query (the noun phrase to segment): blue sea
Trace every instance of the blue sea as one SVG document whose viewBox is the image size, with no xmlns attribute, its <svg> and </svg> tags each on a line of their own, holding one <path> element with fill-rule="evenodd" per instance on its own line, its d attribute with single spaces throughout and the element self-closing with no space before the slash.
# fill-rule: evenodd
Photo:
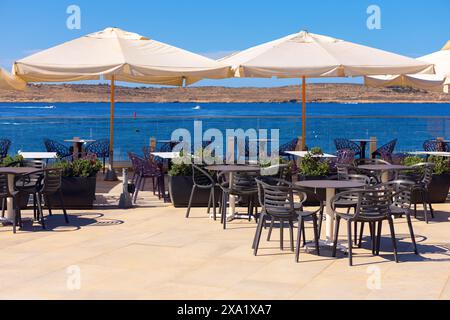
<svg viewBox="0 0 450 320">
<path fill-rule="evenodd" d="M 295 103 L 116 103 L 115 140 L 115 152 L 118 159 L 125 160 L 127 151 L 140 152 L 142 146 L 147 145 L 152 137 L 162 140 L 170 139 L 173 131 L 181 127 L 193 132 L 194 121 L 201 121 L 204 131 L 214 128 L 221 130 L 225 134 L 226 129 L 279 129 L 281 144 L 301 135 L 301 106 Z M 450 104 L 330 104 L 309 103 L 307 107 L 307 143 L 309 147 L 319 146 L 327 152 L 335 152 L 333 141 L 336 138 L 368 138 L 373 136 L 378 137 L 380 144 L 398 138 L 397 151 L 407 151 L 422 150 L 423 140 L 439 137 L 450 139 Z M 43 138 L 49 138 L 60 141 L 76 137 L 98 139 L 109 137 L 109 103 L 0 103 L 0 136 L 12 140 L 11 153 L 19 151 L 44 151 Z"/>
</svg>

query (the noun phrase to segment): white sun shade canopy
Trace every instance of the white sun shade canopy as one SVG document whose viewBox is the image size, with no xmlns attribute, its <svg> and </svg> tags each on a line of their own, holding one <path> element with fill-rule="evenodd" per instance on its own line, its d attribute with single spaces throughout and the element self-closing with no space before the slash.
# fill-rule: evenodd
<svg viewBox="0 0 450 320">
<path fill-rule="evenodd" d="M 413 75 L 409 74 L 403 75 L 393 75 L 366 77 L 365 81 L 366 85 L 375 87 L 398 86 L 407 86 L 432 91 L 441 92 L 443 91 L 448 93 L 448 87 L 450 84 L 450 40 L 445 47 L 441 50 L 431 54 L 419 58 L 416 60 L 434 64 L 436 73 L 435 75 L 427 75 L 417 74 Z"/>
<path fill-rule="evenodd" d="M 1 68 L 0 69 L 0 89 L 5 90 L 22 90 L 22 91 L 26 89 L 26 82 L 21 79 L 17 77 L 13 76 Z"/>
<path fill-rule="evenodd" d="M 65 82 L 85 80 L 97 80 L 102 77 L 109 80 L 113 76 L 119 81 L 166 85 L 177 85 L 190 84 L 205 78 L 212 79 L 223 79 L 231 76 L 229 66 L 190 52 L 145 37 L 135 33 L 127 32 L 117 28 L 108 28 L 102 31 L 79 38 L 40 52 L 16 62 L 13 68 L 14 73 L 28 82 Z"/>
<path fill-rule="evenodd" d="M 218 61 L 232 66 L 237 77 L 255 77 L 266 78 L 275 77 L 284 78 L 315 77 L 348 77 L 370 75 L 409 73 L 434 73 L 432 64 L 415 60 L 404 56 L 325 36 L 310 33 L 303 31 L 243 51 L 224 58 Z"/>
</svg>

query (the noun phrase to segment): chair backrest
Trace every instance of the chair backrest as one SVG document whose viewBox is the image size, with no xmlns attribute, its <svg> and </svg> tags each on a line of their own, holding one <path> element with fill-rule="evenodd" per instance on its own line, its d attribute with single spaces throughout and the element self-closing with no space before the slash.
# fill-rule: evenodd
<svg viewBox="0 0 450 320">
<path fill-rule="evenodd" d="M 110 140 L 108 139 L 102 139 L 90 143 L 85 147 L 85 151 L 91 153 L 95 154 L 98 157 L 105 158 L 109 157 L 110 149 Z"/>
<path fill-rule="evenodd" d="M 294 139 L 293 139 L 287 143 L 284 144 L 279 147 L 279 154 L 282 156 L 287 156 L 291 157 L 292 156 L 288 154 L 285 152 L 291 151 L 295 151 L 297 147 L 299 140 L 300 139 L 296 138 Z"/>
<path fill-rule="evenodd" d="M 351 181 L 360 182 L 358 183 L 363 183 L 367 186 L 370 186 L 376 184 L 376 181 L 371 177 L 365 175 L 357 174 L 349 174 L 345 175 L 342 175 L 340 180 Z"/>
<path fill-rule="evenodd" d="M 389 142 L 378 149 L 372 154 L 373 158 L 376 158 L 376 156 L 380 156 L 383 160 L 387 161 L 392 162 L 392 155 L 395 149 L 398 139 L 396 139 Z"/>
<path fill-rule="evenodd" d="M 5 198 L 9 196 L 8 179 L 8 178 L 7 174 L 0 173 L 0 198 Z"/>
<path fill-rule="evenodd" d="M 255 179 L 259 177 L 259 173 L 239 172 L 235 172 L 231 175 L 233 175 L 232 183 L 230 186 L 231 191 L 237 193 L 245 194 L 246 193 L 253 193 L 257 191 L 258 187 Z"/>
<path fill-rule="evenodd" d="M 0 159 L 1 159 L 5 158 L 8 154 L 9 149 L 11 145 L 11 141 L 8 139 L 0 139 Z"/>
<path fill-rule="evenodd" d="M 343 192 L 338 194 L 332 199 L 331 204 L 333 210 L 336 210 L 336 204 L 339 200 L 347 198 L 350 193 L 353 198 L 353 196 L 356 196 L 356 210 L 354 214 L 354 219 L 381 219 L 387 217 L 390 213 L 390 206 L 392 202 L 393 191 L 390 189 L 374 189 L 370 188 L 366 190 L 354 190 Z"/>
<path fill-rule="evenodd" d="M 259 179 L 255 179 L 258 185 L 258 190 L 262 190 L 262 197 L 260 194 L 260 200 L 264 205 L 263 207 L 265 212 L 270 215 L 272 214 L 277 215 L 296 215 L 296 210 L 294 204 L 294 191 L 292 186 L 289 182 L 285 181 L 278 180 L 278 183 L 275 185 L 269 184 Z M 301 193 L 300 199 L 301 197 L 300 205 L 306 200 L 306 194 Z"/>
<path fill-rule="evenodd" d="M 194 164 L 192 164 L 192 172 L 193 182 L 195 186 L 202 188 L 212 188 L 215 184 L 215 182 L 212 176 L 205 170 L 199 166 Z"/>
<path fill-rule="evenodd" d="M 404 209 L 410 209 L 412 204 L 411 197 L 412 199 L 412 193 L 415 183 L 411 181 L 405 180 L 397 180 L 389 182 L 376 186 L 380 189 L 391 189 L 393 193 L 392 205 Z"/>
<path fill-rule="evenodd" d="M 349 140 L 340 138 L 341 139 L 335 139 L 334 142 L 337 150 L 352 150 L 356 153 L 354 154 L 358 154 L 361 152 L 361 148 L 356 143 Z"/>
<path fill-rule="evenodd" d="M 45 171 L 44 169 L 44 174 L 42 183 L 42 187 L 41 191 L 44 193 L 50 194 L 55 193 L 60 190 L 62 181 L 62 171 L 58 169 L 46 169 Z"/>
<path fill-rule="evenodd" d="M 430 152 L 450 152 L 450 150 L 449 146 L 445 142 L 437 140 L 428 140 L 424 142 L 423 147 L 425 151 Z"/>
<path fill-rule="evenodd" d="M 67 157 L 71 155 L 70 149 L 66 146 L 56 141 L 48 139 L 44 139 L 44 144 L 46 148 L 47 152 L 55 152 L 59 158 L 63 158 Z"/>
<path fill-rule="evenodd" d="M 44 170 L 46 166 L 46 164 L 44 161 L 40 160 L 25 159 L 22 163 L 24 167 L 34 168 L 40 170 Z M 39 173 L 33 173 L 28 175 L 29 179 L 35 181 L 41 178 L 42 174 L 42 172 L 37 172 Z"/>
<path fill-rule="evenodd" d="M 342 150 L 338 150 L 336 154 L 337 158 L 336 159 L 336 165 L 344 164 L 345 165 L 349 165 L 354 163 L 355 158 L 356 154 L 354 150 L 348 149 L 340 149 Z"/>
<path fill-rule="evenodd" d="M 135 174 L 141 174 L 143 171 L 145 160 L 136 154 L 132 152 L 128 152 L 128 155 L 130 160 L 132 164 L 133 170 Z"/>
</svg>

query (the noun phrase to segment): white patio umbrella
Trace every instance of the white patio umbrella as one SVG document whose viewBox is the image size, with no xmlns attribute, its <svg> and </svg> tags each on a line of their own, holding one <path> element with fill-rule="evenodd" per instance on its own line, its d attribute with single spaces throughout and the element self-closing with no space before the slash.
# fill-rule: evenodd
<svg viewBox="0 0 450 320">
<path fill-rule="evenodd" d="M 114 128 L 114 93 L 115 81 L 122 81 L 151 84 L 181 86 L 188 85 L 205 78 L 214 79 L 226 78 L 231 76 L 229 66 L 190 52 L 145 37 L 135 33 L 131 33 L 117 28 L 107 28 L 107 29 L 62 44 L 20 60 L 15 63 L 13 68 L 14 74 L 28 82 L 65 82 L 85 80 L 98 80 L 102 77 L 111 81 L 110 156 L 110 170 L 113 165 Z"/>
<path fill-rule="evenodd" d="M 252 77 L 269 78 L 273 77 L 284 78 L 302 78 L 302 103 L 303 107 L 302 118 L 302 148 L 306 146 L 306 78 L 325 77 L 350 77 L 370 75 L 401 73 L 434 73 L 432 64 L 415 60 L 407 57 L 330 37 L 314 34 L 304 31 L 242 51 L 218 61 L 232 66 L 236 77 Z"/>
<path fill-rule="evenodd" d="M 450 40 L 441 50 L 419 58 L 417 60 L 424 62 L 431 63 L 435 65 L 436 74 L 432 75 L 427 75 L 417 74 L 413 75 L 409 74 L 397 75 L 386 75 L 365 77 L 365 82 L 366 86 L 379 87 L 398 86 L 411 87 L 428 90 L 428 91 L 443 92 L 449 93 L 450 77 Z"/>
<path fill-rule="evenodd" d="M 10 74 L 6 71 L 4 69 L 0 68 L 0 89 L 5 90 L 18 90 L 22 91 L 26 89 L 26 82 L 19 78 Z"/>
</svg>

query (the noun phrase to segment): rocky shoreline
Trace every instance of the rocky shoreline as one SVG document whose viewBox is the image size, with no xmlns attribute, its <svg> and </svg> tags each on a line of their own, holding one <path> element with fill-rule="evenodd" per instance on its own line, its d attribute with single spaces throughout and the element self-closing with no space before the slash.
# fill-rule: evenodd
<svg viewBox="0 0 450 320">
<path fill-rule="evenodd" d="M 207 103 L 211 102 L 228 103 L 244 103 L 267 102 L 279 103 L 286 102 L 299 102 L 301 99 L 299 86 L 290 86 L 267 88 L 244 87 L 240 88 L 220 87 L 163 88 L 135 87 L 125 87 L 117 86 L 116 91 L 116 102 L 125 102 L 188 103 Z M 430 92 L 408 88 L 371 88 L 356 84 L 309 84 L 308 89 L 308 102 L 314 102 L 331 103 L 335 102 L 340 103 L 450 103 L 450 94 Z M 64 84 L 53 85 L 45 84 L 30 85 L 25 92 L 9 91 L 0 91 L 0 102 L 109 102 L 109 95 L 110 89 L 108 85 Z"/>
</svg>

